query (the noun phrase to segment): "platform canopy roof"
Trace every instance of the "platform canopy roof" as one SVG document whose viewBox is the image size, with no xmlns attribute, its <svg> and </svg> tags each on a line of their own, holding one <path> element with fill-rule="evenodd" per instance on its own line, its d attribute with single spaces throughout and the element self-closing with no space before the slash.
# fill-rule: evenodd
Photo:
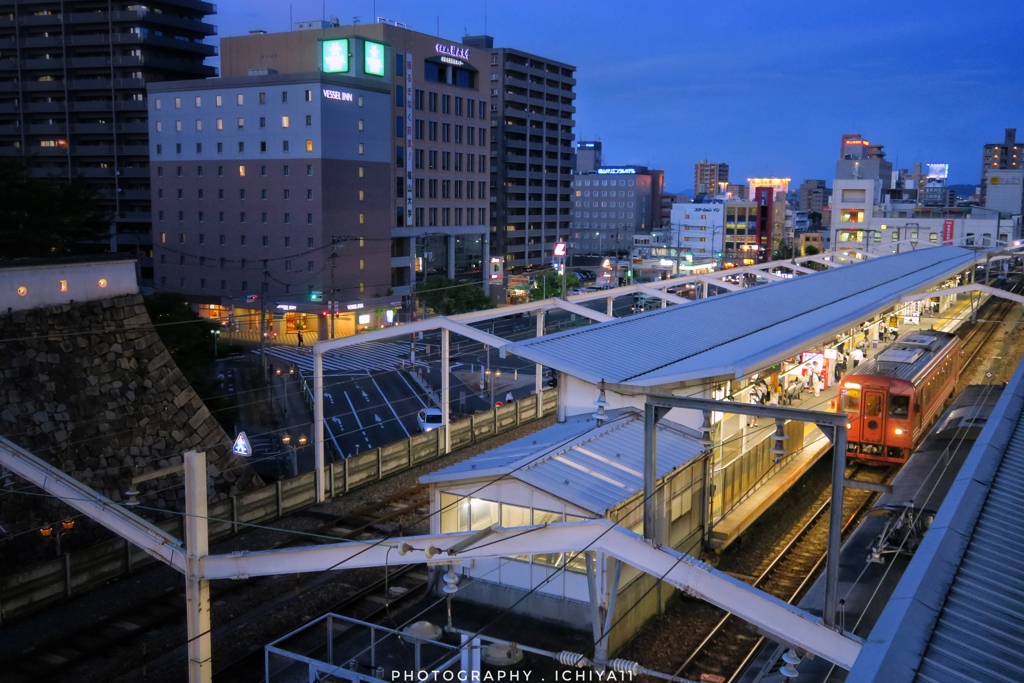
<svg viewBox="0 0 1024 683">
<path fill-rule="evenodd" d="M 1010 683 L 1024 680 L 1024 538 L 1019 521 L 1024 515 L 1024 375 L 1023 363 L 1011 379 L 890 599 L 869 636 L 847 680 L 892 683 L 940 683 L 970 680 Z"/>
<path fill-rule="evenodd" d="M 820 343 L 901 301 L 899 297 L 926 289 L 969 267 L 977 259 L 972 251 L 958 247 L 944 246 L 906 252 L 719 295 L 642 314 L 508 345 L 507 351 L 589 382 L 638 387 L 659 387 L 742 377 Z"/>
<path fill-rule="evenodd" d="M 630 409 L 608 411 L 608 420 L 598 427 L 592 416 L 578 416 L 420 478 L 421 483 L 448 483 L 482 478 L 494 480 L 502 477 L 519 481 L 602 517 L 643 490 L 644 417 L 642 411 Z M 699 456 L 704 449 L 697 432 L 663 419 L 657 427 L 657 478 L 661 478 Z"/>
</svg>

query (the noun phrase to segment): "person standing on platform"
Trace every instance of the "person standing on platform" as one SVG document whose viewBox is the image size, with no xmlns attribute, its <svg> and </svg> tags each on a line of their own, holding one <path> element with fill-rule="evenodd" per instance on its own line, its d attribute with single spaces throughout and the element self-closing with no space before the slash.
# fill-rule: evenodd
<svg viewBox="0 0 1024 683">
<path fill-rule="evenodd" d="M 822 374 L 816 369 L 812 372 L 812 376 L 811 378 L 813 386 L 814 392 L 815 397 L 820 397 L 820 393 L 823 385 L 823 381 Z"/>
<path fill-rule="evenodd" d="M 303 333 L 299 332 L 297 333 L 298 347 L 303 347 L 304 343 Z"/>
<path fill-rule="evenodd" d="M 863 352 L 858 345 L 851 353 L 851 357 L 854 369 L 856 369 L 861 361 L 863 361 L 865 357 Z"/>
<path fill-rule="evenodd" d="M 843 373 L 846 369 L 846 357 L 843 351 L 843 347 L 841 346 L 836 349 L 836 354 L 834 370 L 834 381 L 837 382 L 841 379 Z"/>
<path fill-rule="evenodd" d="M 511 403 L 514 399 L 513 395 L 511 391 L 506 392 L 505 401 L 507 403 Z"/>
</svg>

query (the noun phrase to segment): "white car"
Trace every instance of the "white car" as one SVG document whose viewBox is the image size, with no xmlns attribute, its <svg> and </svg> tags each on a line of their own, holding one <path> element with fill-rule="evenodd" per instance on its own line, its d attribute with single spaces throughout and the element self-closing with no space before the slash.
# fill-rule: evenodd
<svg viewBox="0 0 1024 683">
<path fill-rule="evenodd" d="M 417 421 L 420 431 L 425 433 L 433 430 L 442 425 L 442 412 L 439 408 L 433 407 L 428 407 L 419 411 L 417 415 Z"/>
</svg>

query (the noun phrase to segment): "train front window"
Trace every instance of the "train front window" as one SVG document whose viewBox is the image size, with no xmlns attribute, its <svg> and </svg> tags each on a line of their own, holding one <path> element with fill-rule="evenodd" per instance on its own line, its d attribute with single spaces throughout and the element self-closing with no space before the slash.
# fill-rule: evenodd
<svg viewBox="0 0 1024 683">
<path fill-rule="evenodd" d="M 909 417 L 910 401 L 910 396 L 891 395 L 890 398 L 889 416 L 893 418 L 905 418 Z"/>
<path fill-rule="evenodd" d="M 865 399 L 865 404 L 864 415 L 867 417 L 879 417 L 882 413 L 883 395 L 875 393 L 868 393 Z"/>
<path fill-rule="evenodd" d="M 859 413 L 860 409 L 860 389 L 846 386 L 841 389 L 841 410 L 848 413 Z"/>
</svg>

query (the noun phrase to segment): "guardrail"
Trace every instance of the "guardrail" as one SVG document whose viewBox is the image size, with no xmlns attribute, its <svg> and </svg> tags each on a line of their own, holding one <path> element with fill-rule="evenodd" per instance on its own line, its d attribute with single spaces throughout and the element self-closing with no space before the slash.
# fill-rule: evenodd
<svg viewBox="0 0 1024 683">
<path fill-rule="evenodd" d="M 119 537 L 30 567 L 18 573 L 0 577 L 0 621 L 29 613 L 155 562 L 153 558 Z M 210 539 L 217 540 L 235 534 L 247 525 L 262 524 L 315 503 L 314 472 L 308 472 L 210 505 L 208 511 Z M 329 496 L 334 497 L 444 456 L 444 427 L 331 463 L 326 481 Z M 537 402 L 532 396 L 450 423 L 452 452 L 538 419 Z M 161 522 L 157 525 L 178 538 L 183 538 L 182 519 L 177 516 Z M 543 392 L 543 415 L 553 414 L 557 406 L 557 390 Z"/>
</svg>

